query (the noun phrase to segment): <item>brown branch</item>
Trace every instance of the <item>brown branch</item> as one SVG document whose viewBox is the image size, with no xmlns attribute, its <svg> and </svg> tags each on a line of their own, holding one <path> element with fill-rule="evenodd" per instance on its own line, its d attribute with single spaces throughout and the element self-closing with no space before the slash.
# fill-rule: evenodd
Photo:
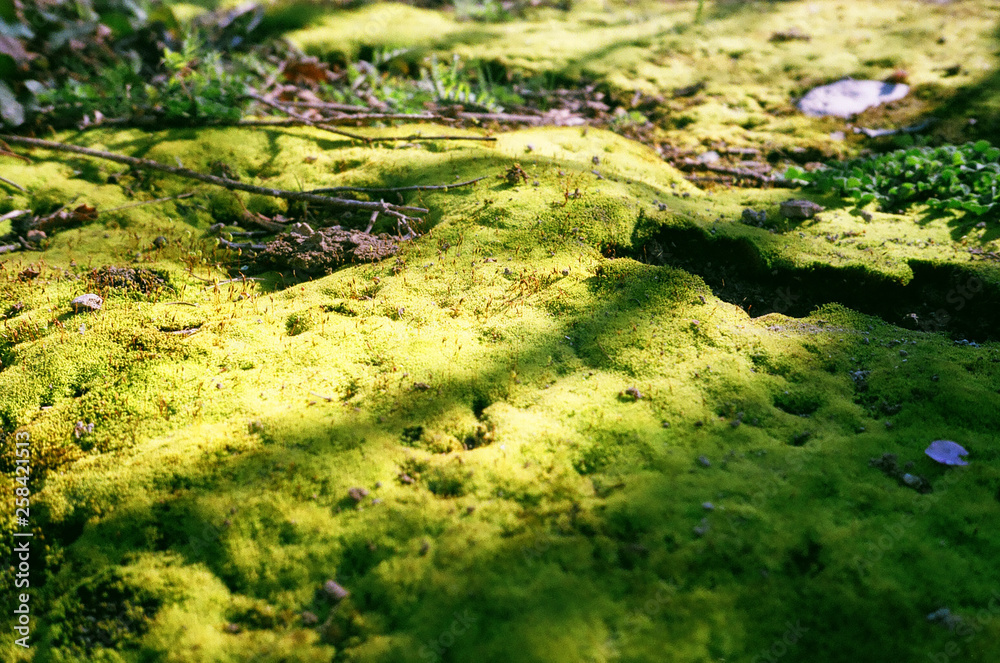
<svg viewBox="0 0 1000 663">
<path fill-rule="evenodd" d="M 364 106 L 356 106 L 348 104 L 344 104 L 331 102 L 315 102 L 293 101 L 283 101 L 278 102 L 287 106 L 314 109 L 325 109 L 346 112 L 370 112 L 373 108 Z"/>
<path fill-rule="evenodd" d="M 0 177 L 0 181 L 13 187 L 17 189 L 22 192 L 26 192 L 26 189 L 20 185 L 4 177 Z"/>
<path fill-rule="evenodd" d="M 368 143 L 372 140 L 360 135 L 332 128 L 324 124 L 315 122 L 295 111 L 281 105 L 280 103 L 272 101 L 258 94 L 248 93 L 246 96 L 258 102 L 273 108 L 287 115 L 308 125 L 339 135 L 348 137 Z"/>
<path fill-rule="evenodd" d="M 464 136 L 450 135 L 428 136 L 414 134 L 414 135 L 395 137 L 373 137 L 369 140 L 376 142 L 409 141 L 452 140 L 459 140 L 478 141 L 495 142 L 498 138 L 490 136 Z"/>
<path fill-rule="evenodd" d="M 243 250 L 262 251 L 266 249 L 266 244 L 244 243 L 240 243 L 232 242 L 223 238 L 218 238 L 219 245 L 230 250 Z"/>
<path fill-rule="evenodd" d="M 546 119 L 542 116 L 519 114 L 503 113 L 496 112 L 487 113 L 460 112 L 456 115 L 459 119 L 463 119 L 477 121 L 492 121 L 517 123 L 540 124 Z"/>
<path fill-rule="evenodd" d="M 739 179 L 752 180 L 761 184 L 767 184 L 782 188 L 795 188 L 799 185 L 793 181 L 781 177 L 768 175 L 747 169 L 700 163 L 690 159 L 672 162 L 674 166 L 683 171 L 690 171 L 703 170 L 719 174 L 727 177 L 697 176 L 693 175 L 687 176 L 688 180 L 694 182 L 702 181 L 709 182 L 721 182 L 728 183 Z"/>
<path fill-rule="evenodd" d="M 329 193 L 343 191 L 354 191 L 368 193 L 390 193 L 406 191 L 445 190 L 467 186 L 489 177 L 485 175 L 470 180 L 454 184 L 434 185 L 418 185 L 399 187 L 393 187 L 371 188 L 352 186 L 343 186 L 322 188 L 310 190 L 309 193 Z"/>
<path fill-rule="evenodd" d="M 456 118 L 451 118 L 439 115 L 424 113 L 419 114 L 403 113 L 363 113 L 361 114 L 343 114 L 332 116 L 325 116 L 312 122 L 320 124 L 344 124 L 363 121 L 396 120 L 428 120 L 454 122 Z M 305 124 L 300 119 L 290 118 L 263 118 L 255 120 L 240 120 L 235 123 L 241 126 L 264 126 Z"/>
<path fill-rule="evenodd" d="M 380 211 L 401 221 L 408 221 L 410 217 L 404 213 L 425 213 L 429 211 L 425 208 L 395 205 L 383 202 L 367 202 L 271 188 L 247 184 L 226 178 L 201 173 L 186 168 L 170 166 L 149 160 L 57 142 L 11 135 L 0 135 L 0 139 L 10 143 L 57 151 L 74 153 L 108 160 L 140 168 L 154 170 L 204 182 L 231 190 L 236 190 L 289 200 L 314 203 L 327 206 Z"/>
<path fill-rule="evenodd" d="M 410 141 L 451 140 L 464 140 L 492 142 L 498 140 L 494 137 L 445 135 L 431 136 L 425 136 L 417 134 L 407 136 L 391 137 L 367 137 L 355 136 L 369 143 L 379 142 Z M 281 118 L 273 119 L 241 120 L 236 122 L 236 126 L 286 126 L 305 125 L 327 130 L 327 120 L 317 121 L 307 120 L 303 118 L 294 117 L 286 120 Z M 411 119 L 453 121 L 453 119 L 435 116 L 405 116 L 397 119 Z M 357 118 L 347 117 L 334 119 L 338 120 L 352 121 Z M 368 118 L 372 119 L 388 119 L 386 118 Z"/>
<path fill-rule="evenodd" d="M 25 214 L 30 214 L 32 210 L 14 210 L 0 216 L 0 221 L 3 221 L 16 218 Z"/>
</svg>

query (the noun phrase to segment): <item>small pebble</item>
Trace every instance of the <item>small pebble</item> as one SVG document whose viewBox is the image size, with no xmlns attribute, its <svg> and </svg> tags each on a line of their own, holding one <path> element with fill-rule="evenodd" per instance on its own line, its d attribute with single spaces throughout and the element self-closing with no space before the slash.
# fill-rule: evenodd
<svg viewBox="0 0 1000 663">
<path fill-rule="evenodd" d="M 75 313 L 84 312 L 94 312 L 102 310 L 103 299 L 95 294 L 89 293 L 80 296 L 72 300 L 71 304 Z"/>
<path fill-rule="evenodd" d="M 349 590 L 348 590 L 333 580 L 327 580 L 323 587 L 324 592 L 335 602 L 338 602 L 348 597 L 350 594 Z"/>
<path fill-rule="evenodd" d="M 709 459 L 706 456 L 702 455 L 698 457 L 697 462 L 704 467 L 710 467 L 711 463 Z"/>
</svg>

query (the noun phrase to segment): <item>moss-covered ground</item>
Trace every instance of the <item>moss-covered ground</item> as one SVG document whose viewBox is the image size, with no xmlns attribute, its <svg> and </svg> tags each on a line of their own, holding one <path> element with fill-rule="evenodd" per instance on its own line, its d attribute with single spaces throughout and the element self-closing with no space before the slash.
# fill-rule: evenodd
<svg viewBox="0 0 1000 663">
<path fill-rule="evenodd" d="M 497 141 L 363 147 L 308 127 L 92 131 L 54 138 L 208 171 L 221 159 L 241 179 L 291 189 L 336 185 L 437 184 L 489 176 L 473 187 L 406 195 L 430 210 L 421 236 L 383 263 L 354 265 L 313 281 L 274 271 L 226 283 L 243 262 L 205 232 L 216 222 L 236 231 L 242 209 L 290 213 L 281 203 L 38 150 L 29 163 L 1 157 L 4 176 L 28 190 L 4 189 L 0 211 L 88 203 L 101 212 L 96 221 L 52 234 L 42 251 L 4 255 L 0 268 L 0 415 L 3 470 L 14 477 L 16 432 L 31 440 L 31 649 L 12 645 L 12 615 L 5 609 L 3 661 L 547 661 L 1000 661 L 1000 331 L 1000 267 L 968 249 L 997 250 L 997 228 L 957 217 L 873 213 L 868 221 L 844 201 L 789 190 L 697 189 L 648 147 L 596 128 L 537 128 L 497 133 Z M 617 90 L 664 91 L 709 77 L 708 96 L 664 103 L 665 116 L 693 113 L 688 129 L 660 127 L 677 144 L 803 145 L 833 152 L 859 148 L 828 137 L 845 123 L 796 117 L 789 98 L 808 82 L 905 66 L 939 103 L 887 111 L 916 115 L 951 108 L 941 131 L 958 131 L 956 103 L 988 110 L 996 44 L 988 3 L 844 2 L 709 3 L 704 25 L 691 25 L 694 5 L 587 7 L 508 24 L 460 23 L 444 13 L 393 5 L 279 14 L 308 17 L 290 36 L 311 50 L 409 45 L 507 61 L 545 74 L 601 76 Z M 812 197 L 828 209 L 814 219 L 751 225 L 740 220 L 745 207 L 775 212 L 788 197 Z M 93 270 L 106 266 L 157 269 L 166 283 L 147 292 L 94 283 Z M 934 439 L 952 439 L 969 449 L 969 467 L 945 468 L 922 453 Z M 967 69 L 962 84 L 935 79 L 933 49 L 940 37 Z M 105 297 L 100 313 L 73 313 L 70 300 L 89 291 Z M 811 42 L 770 43 L 766 37 L 793 24 L 814 35 Z M 379 129 L 404 135 L 459 130 L 423 125 Z M 115 211 L 132 201 L 187 193 L 193 197 Z M 513 185 L 502 176 L 516 162 L 528 179 Z M 14 595 L 14 566 L 2 573 L 4 597 Z M 4 512 L 3 535 L 11 542 L 15 514 Z M 0 497 L 12 505 L 15 483 L 5 478 Z M 764 125 L 739 124 L 759 112 Z M 351 592 L 340 600 L 328 580 Z M 950 620 L 927 620 L 946 607 Z"/>
</svg>

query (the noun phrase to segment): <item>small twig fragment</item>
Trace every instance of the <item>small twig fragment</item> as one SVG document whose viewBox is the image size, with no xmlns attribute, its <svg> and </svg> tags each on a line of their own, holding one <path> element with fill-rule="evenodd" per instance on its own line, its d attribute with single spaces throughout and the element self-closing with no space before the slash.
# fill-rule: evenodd
<svg viewBox="0 0 1000 663">
<path fill-rule="evenodd" d="M 266 249 L 266 244 L 242 243 L 233 242 L 219 237 L 218 241 L 219 245 L 230 250 L 243 250 L 262 251 Z"/>
<path fill-rule="evenodd" d="M 22 186 L 4 177 L 0 177 L 0 181 L 22 192 L 26 192 L 26 189 Z"/>
</svg>

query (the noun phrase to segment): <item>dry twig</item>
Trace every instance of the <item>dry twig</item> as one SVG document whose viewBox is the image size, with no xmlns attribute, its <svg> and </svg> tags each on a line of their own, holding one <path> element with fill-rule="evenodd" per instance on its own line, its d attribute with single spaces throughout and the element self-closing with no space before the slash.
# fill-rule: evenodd
<svg viewBox="0 0 1000 663">
<path fill-rule="evenodd" d="M 310 190 L 309 193 L 328 193 L 344 191 L 352 191 L 368 193 L 391 193 L 407 191 L 442 190 L 446 191 L 450 189 L 467 186 L 482 180 L 489 176 L 484 175 L 470 180 L 454 184 L 432 185 L 418 185 L 399 187 L 367 187 L 347 186 L 329 187 Z"/>
<path fill-rule="evenodd" d="M 368 143 L 371 139 L 354 133 L 332 128 L 322 123 L 315 122 L 291 109 L 281 105 L 280 103 L 270 100 L 258 94 L 250 93 L 245 95 L 258 102 L 273 108 L 304 124 L 318 128 L 332 133 Z"/>
<path fill-rule="evenodd" d="M 20 185 L 4 177 L 0 177 L 0 182 L 2 182 L 17 189 L 22 192 L 26 192 L 26 189 Z"/>
<path fill-rule="evenodd" d="M 396 205 L 383 202 L 369 202 L 325 196 L 306 192 L 298 192 L 246 184 L 235 180 L 202 173 L 185 168 L 170 166 L 154 161 L 62 143 L 13 135 L 0 135 L 0 139 L 11 143 L 57 151 L 74 153 L 108 160 L 144 169 L 154 170 L 204 182 L 231 190 L 237 190 L 296 201 L 309 202 L 321 205 L 351 209 L 376 210 L 384 214 L 397 218 L 398 222 L 407 223 L 411 218 L 406 213 L 427 213 L 428 209 L 419 207 Z"/>
<path fill-rule="evenodd" d="M 438 135 L 426 136 L 418 134 L 413 134 L 406 136 L 397 136 L 367 137 L 331 129 L 326 119 L 322 121 L 313 121 L 297 115 L 287 119 L 273 119 L 241 120 L 235 123 L 238 126 L 287 126 L 306 125 L 333 132 L 354 137 L 367 143 L 407 141 L 411 142 L 437 140 L 461 140 L 495 142 L 497 138 L 490 136 L 482 136 Z M 334 118 L 333 121 L 355 121 L 355 119 L 405 119 L 453 121 L 453 119 L 434 116 L 406 116 L 398 118 L 355 118 L 351 117 L 339 118 Z"/>
</svg>

